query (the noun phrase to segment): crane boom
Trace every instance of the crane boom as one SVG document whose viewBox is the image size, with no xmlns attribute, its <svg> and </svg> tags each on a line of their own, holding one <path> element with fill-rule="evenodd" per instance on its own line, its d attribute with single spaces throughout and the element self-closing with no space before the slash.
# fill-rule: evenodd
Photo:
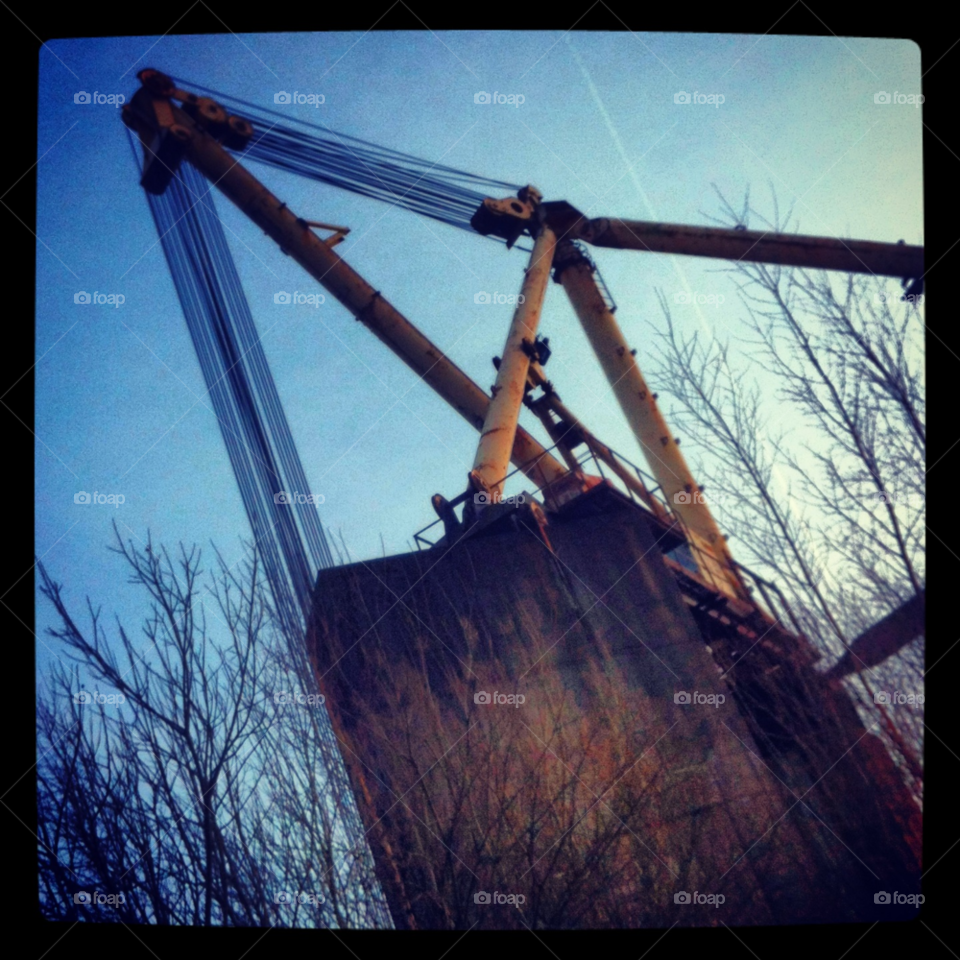
<svg viewBox="0 0 960 960">
<path fill-rule="evenodd" d="M 566 201 L 540 202 L 540 192 L 529 186 L 518 192 L 518 196 L 501 199 L 486 198 L 471 219 L 471 225 L 481 234 L 499 236 L 511 245 L 537 221 L 551 226 L 561 240 L 583 240 L 595 246 L 694 256 L 881 275 L 917 280 L 923 276 L 923 247 L 892 243 L 757 231 L 672 224 L 612 218 L 588 218 Z"/>
<path fill-rule="evenodd" d="M 670 508 L 684 521 L 696 563 L 704 579 L 719 589 L 741 599 L 748 599 L 748 594 L 737 572 L 725 540 L 679 448 L 678 442 L 669 429 L 656 401 L 635 360 L 635 350 L 631 350 L 613 314 L 605 302 L 594 278 L 595 266 L 571 241 L 567 240 L 559 244 L 555 261 L 555 279 L 562 284 L 608 379 L 614 393 Z"/>
<path fill-rule="evenodd" d="M 606 218 L 584 221 L 578 237 L 596 246 L 620 249 L 630 249 L 809 268 L 815 268 L 907 278 L 919 278 L 923 272 L 923 247 L 901 244 L 733 229 L 715 228 Z"/>
<path fill-rule="evenodd" d="M 557 509 L 590 487 L 579 468 L 568 470 L 516 422 L 536 355 L 533 339 L 555 249 L 555 278 L 565 288 L 671 510 L 683 521 L 701 576 L 716 589 L 741 600 L 749 597 L 722 535 L 643 378 L 606 301 L 595 284 L 593 263 L 571 242 L 577 238 L 599 246 L 896 276 L 922 284 L 923 249 L 905 245 L 601 218 L 589 219 L 565 201 L 543 202 L 541 193 L 529 185 L 505 200 L 485 199 L 470 222 L 478 232 L 503 237 L 510 247 L 525 232 L 536 239 L 535 251 L 511 326 L 492 399 L 331 248 L 344 238 L 345 228 L 323 240 L 311 228 L 325 226 L 296 216 L 226 151 L 244 149 L 254 132 L 247 120 L 229 115 L 218 102 L 176 88 L 170 77 L 150 69 L 137 74 L 143 85 L 123 111 L 123 120 L 139 134 L 146 154 L 142 184 L 149 192 L 162 194 L 183 158 L 189 161 L 482 434 L 469 481 L 473 490 L 498 496 L 511 461 L 543 492 L 548 508 Z"/>
<path fill-rule="evenodd" d="M 139 133 L 148 161 L 143 183 L 157 188 L 172 176 L 179 159 L 186 159 L 291 256 L 476 429 L 482 429 L 491 401 L 488 395 L 388 301 L 331 249 L 331 244 L 315 234 L 306 220 L 297 216 L 229 153 L 204 125 L 206 111 L 215 115 L 214 109 L 186 112 L 171 103 L 171 97 L 182 99 L 186 96 L 155 71 L 141 71 L 144 86 L 123 111 L 124 122 Z M 579 481 L 528 432 L 517 426 L 510 459 L 543 492 L 549 507 L 558 506 L 564 497 L 579 493 Z M 217 113 L 214 121 L 220 126 L 224 119 Z M 173 140 L 176 152 L 165 146 Z"/>
<path fill-rule="evenodd" d="M 500 497 L 520 412 L 526 392 L 531 356 L 556 246 L 556 236 L 545 226 L 538 235 L 508 334 L 491 399 L 470 477 L 471 486 L 479 493 L 489 494 L 495 501 Z"/>
</svg>

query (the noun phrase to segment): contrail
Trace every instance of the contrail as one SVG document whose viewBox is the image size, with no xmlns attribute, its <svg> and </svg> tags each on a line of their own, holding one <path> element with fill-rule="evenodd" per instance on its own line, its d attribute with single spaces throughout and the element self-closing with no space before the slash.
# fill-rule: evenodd
<svg viewBox="0 0 960 960">
<path fill-rule="evenodd" d="M 616 128 L 584 63 L 567 33 L 564 38 L 580 70 L 602 116 L 613 141 L 627 169 L 637 191 L 652 221 L 661 222 L 643 188 Z M 701 327 L 708 337 L 713 338 L 715 332 L 706 319 L 700 306 L 692 296 L 692 292 L 678 257 L 672 256 L 671 260 L 681 285 L 693 302 Z M 776 484 L 783 496 L 788 495 L 789 487 L 778 466 L 774 464 L 772 471 Z M 732 386 L 737 390 L 739 382 L 724 357 L 723 363 Z"/>
<path fill-rule="evenodd" d="M 581 71 L 614 143 L 626 166 L 632 181 L 652 221 L 660 223 L 660 219 L 654 210 L 646 193 L 643 188 L 616 128 L 585 65 L 567 33 L 564 39 Z M 713 330 L 706 320 L 699 304 L 695 302 L 687 279 L 676 257 L 670 257 L 681 285 L 693 302 L 702 328 L 708 336 L 713 337 Z"/>
</svg>

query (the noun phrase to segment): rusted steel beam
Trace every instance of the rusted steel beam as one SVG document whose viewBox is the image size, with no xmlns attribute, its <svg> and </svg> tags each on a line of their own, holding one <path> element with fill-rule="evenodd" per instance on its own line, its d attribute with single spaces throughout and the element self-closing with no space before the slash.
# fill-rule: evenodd
<svg viewBox="0 0 960 960">
<path fill-rule="evenodd" d="M 543 227 L 538 234 L 521 289 L 518 305 L 510 325 L 490 403 L 487 411 L 470 478 L 477 493 L 487 493 L 494 502 L 499 498 L 508 469 L 527 383 L 527 377 L 556 245 L 556 236 L 549 227 Z"/>
<path fill-rule="evenodd" d="M 802 267 L 844 271 L 914 279 L 922 276 L 924 267 L 923 247 L 903 244 L 732 229 L 692 226 L 607 218 L 598 218 L 579 222 L 576 237 L 597 246 Z"/>
<path fill-rule="evenodd" d="M 826 674 L 831 678 L 838 678 L 862 671 L 881 663 L 907 645 L 925 631 L 925 590 L 909 600 L 858 636 L 840 659 Z"/>
</svg>

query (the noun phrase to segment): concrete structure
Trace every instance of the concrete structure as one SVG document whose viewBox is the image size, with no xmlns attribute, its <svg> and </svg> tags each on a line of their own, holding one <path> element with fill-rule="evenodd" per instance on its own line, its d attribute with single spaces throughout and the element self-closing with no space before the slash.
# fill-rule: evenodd
<svg viewBox="0 0 960 960">
<path fill-rule="evenodd" d="M 481 534 L 423 551 L 320 572 L 309 648 L 344 754 L 395 922 L 406 928 L 662 926 L 892 919 L 909 910 L 874 904 L 876 892 L 919 892 L 919 812 L 882 744 L 865 731 L 844 689 L 813 671 L 815 656 L 805 641 L 747 615 L 741 619 L 703 581 L 664 555 L 678 544 L 652 515 L 604 485 L 585 495 L 543 530 L 520 511 Z M 483 893 L 524 900 L 485 903 Z M 501 702 L 475 702 L 496 691 Z"/>
</svg>

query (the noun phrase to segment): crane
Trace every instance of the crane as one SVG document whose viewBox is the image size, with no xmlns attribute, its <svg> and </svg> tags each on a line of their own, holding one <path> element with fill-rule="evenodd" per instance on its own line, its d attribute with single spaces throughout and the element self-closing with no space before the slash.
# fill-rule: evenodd
<svg viewBox="0 0 960 960">
<path fill-rule="evenodd" d="M 773 234 L 733 229 L 705 228 L 603 218 L 588 219 L 566 201 L 543 202 L 541 191 L 529 185 L 506 199 L 485 198 L 470 222 L 478 233 L 499 236 L 511 247 L 523 233 L 536 238 L 542 252 L 535 248 L 531 263 L 554 257 L 556 278 L 561 283 L 659 485 L 672 508 L 683 520 L 704 578 L 716 586 L 743 597 L 743 586 L 729 549 L 669 428 L 641 371 L 611 308 L 596 281 L 596 266 L 577 241 L 610 248 L 673 253 L 903 277 L 909 292 L 922 292 L 923 252 L 921 247 L 865 241 Z M 470 478 L 479 489 L 503 474 L 503 456 L 489 464 L 478 462 Z M 504 427 L 492 406 L 483 436 Z M 518 368 L 523 371 L 524 361 L 513 349 Z M 508 336 L 507 350 L 513 346 Z"/>
<path fill-rule="evenodd" d="M 704 584 L 735 603 L 752 605 L 750 591 L 657 403 L 614 314 L 616 308 L 600 288 L 597 267 L 582 245 L 900 276 L 914 293 L 922 290 L 923 248 L 899 244 L 586 217 L 566 201 L 547 201 L 532 184 L 521 188 L 513 198 L 484 198 L 469 221 L 476 233 L 501 238 L 510 248 L 524 234 L 533 240 L 533 248 L 489 396 L 334 250 L 348 230 L 303 218 L 289 209 L 229 152 L 242 153 L 254 139 L 253 125 L 212 99 L 179 88 L 172 78 L 155 69 L 143 69 L 137 75 L 142 85 L 121 113 L 124 123 L 138 134 L 144 151 L 143 188 L 161 195 L 185 159 L 196 168 L 481 434 L 465 491 L 450 501 L 437 494 L 432 501 L 450 540 L 516 509 L 501 499 L 511 463 L 528 477 L 543 497 L 547 513 L 559 512 L 604 482 L 583 472 L 551 415 L 557 414 L 578 439 L 613 466 L 611 454 L 562 404 L 542 371 L 550 350 L 537 332 L 550 277 L 564 288 L 666 502 L 667 519 L 680 525 Z M 518 423 L 522 405 L 533 408 L 550 433 L 565 465 Z M 541 528 L 547 521 L 541 510 L 531 505 Z M 465 503 L 462 523 L 452 511 Z M 643 501 L 655 503 L 641 483 Z M 530 395 L 538 387 L 544 391 L 538 402 Z M 331 237 L 318 236 L 317 229 L 333 230 Z M 650 508 L 663 520 L 663 505 Z"/>
</svg>

